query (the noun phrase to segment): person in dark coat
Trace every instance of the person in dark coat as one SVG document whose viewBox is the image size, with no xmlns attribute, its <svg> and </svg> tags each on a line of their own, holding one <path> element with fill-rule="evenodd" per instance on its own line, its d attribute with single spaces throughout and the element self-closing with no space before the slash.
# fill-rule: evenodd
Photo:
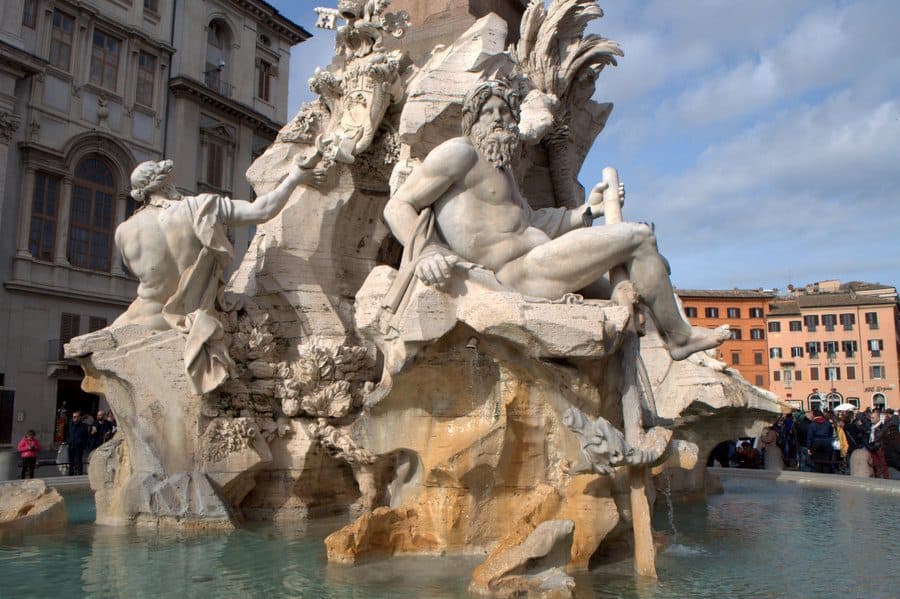
<svg viewBox="0 0 900 599">
<path fill-rule="evenodd" d="M 807 444 L 807 433 L 813 418 L 813 412 L 810 410 L 799 416 L 794 426 L 795 436 L 795 446 L 797 454 L 798 468 L 802 471 L 810 471 L 809 454 Z"/>
<path fill-rule="evenodd" d="M 77 411 L 72 414 L 72 420 L 70 424 L 67 439 L 69 454 L 69 475 L 80 475 L 84 474 L 84 453 L 87 448 L 90 439 L 90 435 L 88 427 L 82 420 L 82 414 Z"/>
<path fill-rule="evenodd" d="M 827 420 L 819 409 L 814 409 L 813 418 L 807 430 L 806 441 L 807 451 L 811 459 L 813 472 L 833 473 L 833 444 L 834 430 L 832 424 Z"/>
</svg>

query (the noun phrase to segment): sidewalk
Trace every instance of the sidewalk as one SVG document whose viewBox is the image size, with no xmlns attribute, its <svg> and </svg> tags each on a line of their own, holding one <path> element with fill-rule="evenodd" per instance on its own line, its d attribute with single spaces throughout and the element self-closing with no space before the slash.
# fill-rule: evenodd
<svg viewBox="0 0 900 599">
<path fill-rule="evenodd" d="M 877 492 L 900 495 L 900 480 L 896 480 L 872 478 L 858 478 L 845 475 L 816 473 L 786 470 L 780 471 L 733 468 L 708 467 L 709 472 L 723 478 L 734 478 L 761 479 L 792 483 L 800 485 L 829 488 L 854 488 Z"/>
</svg>

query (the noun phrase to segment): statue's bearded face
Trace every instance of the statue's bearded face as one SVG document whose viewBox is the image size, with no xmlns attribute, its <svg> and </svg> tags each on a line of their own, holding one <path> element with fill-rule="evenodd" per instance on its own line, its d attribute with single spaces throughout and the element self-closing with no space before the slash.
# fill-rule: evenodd
<svg viewBox="0 0 900 599">
<path fill-rule="evenodd" d="M 506 101 L 499 96 L 493 96 L 487 100 L 482 108 L 478 119 L 472 126 L 469 137 L 477 151 L 496 168 L 505 168 L 509 165 L 519 144 L 519 131 L 517 122 L 513 113 Z"/>
</svg>

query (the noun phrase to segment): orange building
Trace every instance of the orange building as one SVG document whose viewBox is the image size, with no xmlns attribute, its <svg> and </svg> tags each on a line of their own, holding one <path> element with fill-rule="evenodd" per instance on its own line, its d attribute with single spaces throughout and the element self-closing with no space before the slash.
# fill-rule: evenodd
<svg viewBox="0 0 900 599">
<path fill-rule="evenodd" d="M 792 297 L 771 302 L 767 311 L 767 333 L 769 348 L 770 390 L 799 408 L 832 407 L 842 403 L 850 403 L 863 408 L 879 405 L 885 407 L 900 408 L 900 365 L 898 361 L 898 313 L 896 290 L 889 287 L 861 284 L 838 285 L 836 281 L 827 281 L 810 287 Z"/>
<path fill-rule="evenodd" d="M 695 325 L 712 328 L 725 324 L 731 326 L 732 338 L 721 345 L 717 351 L 718 358 L 739 371 L 743 377 L 756 386 L 769 388 L 769 368 L 766 335 L 765 308 L 777 296 L 773 291 L 755 290 L 685 290 L 677 289 L 676 293 L 680 298 L 690 322 Z"/>
</svg>

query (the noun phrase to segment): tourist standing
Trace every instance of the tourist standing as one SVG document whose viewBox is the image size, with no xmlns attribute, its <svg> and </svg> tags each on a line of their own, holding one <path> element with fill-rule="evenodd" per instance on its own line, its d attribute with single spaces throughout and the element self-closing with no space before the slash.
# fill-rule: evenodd
<svg viewBox="0 0 900 599">
<path fill-rule="evenodd" d="M 20 454 L 22 461 L 21 479 L 34 478 L 36 464 L 38 453 L 41 449 L 41 447 L 34 430 L 28 430 L 25 436 L 19 442 L 17 446 L 17 450 Z"/>
<path fill-rule="evenodd" d="M 782 429 L 782 436 L 784 441 L 783 450 L 783 454 L 786 464 L 793 459 L 796 454 L 796 446 L 794 436 L 794 420 L 793 413 L 788 413 L 784 418 Z"/>
<path fill-rule="evenodd" d="M 813 412 L 810 410 L 799 416 L 794 428 L 796 432 L 795 440 L 797 451 L 798 468 L 802 471 L 811 471 L 807 436 L 809 428 L 813 418 Z"/>
<path fill-rule="evenodd" d="M 870 453 L 870 458 L 875 478 L 889 479 L 889 472 L 886 460 L 884 448 L 882 444 L 882 438 L 885 428 L 885 418 L 881 411 L 877 409 L 869 413 L 871 426 L 869 430 L 869 435 L 866 447 Z"/>
<path fill-rule="evenodd" d="M 82 420 L 82 414 L 77 411 L 72 414 L 72 420 L 70 424 L 67 438 L 69 454 L 69 475 L 80 475 L 84 474 L 84 453 L 87 447 L 89 440 L 89 433 L 88 426 Z"/>
<path fill-rule="evenodd" d="M 833 473 L 832 459 L 833 455 L 833 440 L 834 434 L 832 425 L 817 407 L 812 414 L 813 418 L 807 430 L 806 442 L 807 452 L 811 460 L 811 467 L 814 472 L 827 473 Z"/>
<path fill-rule="evenodd" d="M 114 436 L 117 431 L 117 423 L 114 414 L 110 411 L 106 417 L 106 426 L 104 436 L 102 442 L 108 441 Z"/>
</svg>

